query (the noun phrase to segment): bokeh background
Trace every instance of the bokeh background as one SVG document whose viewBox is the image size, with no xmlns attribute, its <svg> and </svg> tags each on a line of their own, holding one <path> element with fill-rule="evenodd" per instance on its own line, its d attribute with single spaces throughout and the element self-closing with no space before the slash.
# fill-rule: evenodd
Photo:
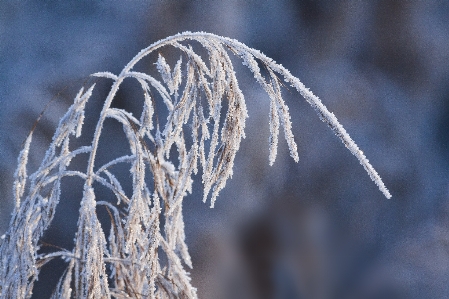
<svg viewBox="0 0 449 299">
<path fill-rule="evenodd" d="M 261 51 L 286 67 L 319 97 L 333 111 L 379 172 L 393 196 L 389 201 L 381 194 L 360 165 L 299 95 L 292 90 L 283 90 L 292 115 L 293 128 L 299 148 L 300 160 L 297 164 L 290 158 L 283 139 L 275 166 L 268 166 L 268 98 L 244 67 L 237 67 L 250 114 L 247 124 L 247 135 L 238 154 L 233 178 L 219 197 L 214 210 L 201 202 L 202 195 L 199 182 L 184 204 L 187 240 L 193 260 L 192 279 L 200 298 L 308 298 L 316 299 L 347 298 L 449 298 L 449 1 L 378 0 L 374 1 L 344 0 L 340 1 L 309 0 L 213 1 L 136 0 L 126 1 L 0 1 L 0 235 L 6 230 L 12 208 L 12 178 L 22 143 L 48 101 L 53 99 L 35 130 L 34 150 L 30 160 L 30 170 L 38 165 L 58 122 L 89 74 L 99 71 L 118 72 L 140 50 L 158 39 L 184 31 L 205 31 L 234 38 Z M 62 214 L 51 227 L 47 240 L 71 245 L 79 200 L 58 206 L 57 213 Z M 38 284 L 33 298 L 48 298 L 62 265 L 52 265 Z M 127 107 L 130 103 L 124 100 L 120 105 Z"/>
</svg>

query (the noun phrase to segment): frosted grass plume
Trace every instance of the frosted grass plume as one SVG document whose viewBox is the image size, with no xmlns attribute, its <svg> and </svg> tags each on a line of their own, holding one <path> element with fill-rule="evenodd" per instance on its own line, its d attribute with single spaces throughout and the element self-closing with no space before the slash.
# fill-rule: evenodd
<svg viewBox="0 0 449 299">
<path fill-rule="evenodd" d="M 72 105 L 61 119 L 45 156 L 37 171 L 28 176 L 27 169 L 32 133 L 28 137 L 19 156 L 14 186 L 15 206 L 8 231 L 2 238 L 0 250 L 0 298 L 30 298 L 41 268 L 52 259 L 61 258 L 67 262 L 67 267 L 54 290 L 52 298 L 197 298 L 196 290 L 191 284 L 186 267 L 193 268 L 186 244 L 182 208 L 183 199 L 192 189 L 192 176 L 201 170 L 205 202 L 210 197 L 211 208 L 231 175 L 235 157 L 244 134 L 247 111 L 243 93 L 240 89 L 229 53 L 239 57 L 269 96 L 269 165 L 275 162 L 280 132 L 282 128 L 292 158 L 297 162 L 299 157 L 292 130 L 289 111 L 282 97 L 282 80 L 297 90 L 315 110 L 322 121 L 328 125 L 363 166 L 371 178 L 387 198 L 392 197 L 378 174 L 358 147 L 335 117 L 314 94 L 286 69 L 260 52 L 232 39 L 202 32 L 185 32 L 161 40 L 140 51 L 118 75 L 107 72 L 96 73 L 91 76 L 113 80 L 112 86 L 105 100 L 90 144 L 73 149 L 69 145 L 72 139 L 82 136 L 86 104 L 92 95 L 95 85 L 80 90 Z M 74 250 L 61 250 L 41 254 L 39 240 L 52 221 L 61 196 L 61 180 L 66 177 L 78 177 L 84 184 Z M 129 146 L 129 153 L 115 158 L 102 165 L 95 164 L 100 141 L 106 119 L 112 119 L 121 124 Z M 141 115 L 137 117 L 123 109 L 113 108 L 111 104 L 125 78 L 138 81 L 143 93 Z M 175 47 L 181 54 L 173 69 L 160 52 L 155 63 L 160 79 L 134 69 L 135 65 L 145 57 L 167 46 Z M 132 192 L 127 194 L 111 168 L 119 164 L 128 165 L 132 180 Z M 98 207 L 104 207 L 110 215 L 111 230 L 105 233 L 95 212 Z M 104 186 L 117 200 L 116 204 L 97 198 L 94 183 Z M 70 169 L 72 159 L 80 155 L 88 155 L 86 171 Z M 169 115 L 162 127 L 156 114 L 156 103 L 163 103 Z M 194 41 L 207 51 L 207 61 L 197 54 L 189 43 Z M 177 149 L 177 167 L 170 159 L 170 150 Z M 166 262 L 161 262 L 160 253 L 166 256 Z"/>
</svg>

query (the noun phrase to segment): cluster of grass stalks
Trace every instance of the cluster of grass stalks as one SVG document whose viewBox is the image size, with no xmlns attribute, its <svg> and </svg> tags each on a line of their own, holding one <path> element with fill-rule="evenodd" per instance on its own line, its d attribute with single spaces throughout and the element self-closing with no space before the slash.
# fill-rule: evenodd
<svg viewBox="0 0 449 299">
<path fill-rule="evenodd" d="M 26 174 L 32 134 L 28 137 L 20 154 L 14 183 L 15 207 L 8 231 L 2 237 L 0 251 L 0 298 L 29 298 L 42 267 L 55 258 L 62 259 L 68 264 L 53 293 L 54 298 L 197 298 L 196 289 L 192 286 L 186 267 L 193 267 L 185 240 L 183 216 L 183 200 L 192 188 L 192 176 L 200 172 L 204 189 L 204 201 L 210 200 L 212 206 L 232 173 L 235 156 L 245 135 L 244 131 L 247 112 L 244 96 L 241 90 L 229 55 L 233 54 L 242 60 L 268 95 L 270 108 L 269 117 L 269 163 L 273 164 L 276 158 L 279 132 L 283 130 L 291 155 L 296 162 L 299 158 L 291 127 L 289 111 L 282 97 L 282 88 L 285 83 L 296 89 L 316 111 L 318 115 L 335 133 L 360 162 L 387 198 L 391 197 L 379 176 L 333 114 L 329 112 L 319 99 L 286 69 L 261 53 L 235 40 L 207 33 L 195 33 L 185 32 L 156 42 L 137 54 L 117 76 L 106 71 L 91 75 L 113 81 L 111 89 L 105 100 L 90 144 L 77 147 L 71 142 L 82 135 L 86 106 L 96 86 L 81 89 L 66 114 L 62 117 L 40 167 L 31 175 Z M 58 249 L 52 252 L 42 253 L 40 240 L 52 221 L 61 198 L 61 181 L 68 177 L 77 177 L 84 184 L 73 250 Z M 105 122 L 108 118 L 120 123 L 127 141 L 128 152 L 100 165 L 95 158 L 101 154 L 99 147 Z M 111 104 L 124 80 L 136 80 L 141 88 L 141 110 L 138 116 L 119 108 L 114 108 Z M 150 53 L 159 53 L 154 67 L 158 72 L 157 76 L 135 70 L 135 65 Z M 113 170 L 116 165 L 127 165 L 132 181 L 132 192 L 126 192 Z M 179 60 L 171 66 L 161 53 L 168 46 L 174 47 L 180 54 Z M 107 210 L 110 222 L 110 232 L 104 230 L 97 215 L 99 205 Z M 72 159 L 87 155 L 85 172 L 71 168 Z M 166 124 L 162 124 L 155 105 L 165 106 L 167 114 Z M 98 192 L 98 186 L 109 190 L 110 197 Z M 200 56 L 194 47 L 201 47 L 204 53 Z M 177 161 L 172 161 L 175 148 Z"/>
</svg>

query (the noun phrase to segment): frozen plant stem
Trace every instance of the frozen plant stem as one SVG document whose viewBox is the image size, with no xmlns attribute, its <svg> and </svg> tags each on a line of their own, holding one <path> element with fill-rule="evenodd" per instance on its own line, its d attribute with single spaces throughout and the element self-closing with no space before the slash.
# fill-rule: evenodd
<svg viewBox="0 0 449 299">
<path fill-rule="evenodd" d="M 247 110 L 229 55 L 231 53 L 240 58 L 253 74 L 256 80 L 268 94 L 270 101 L 269 164 L 273 164 L 276 157 L 279 131 L 282 126 L 291 155 L 296 162 L 299 158 L 291 127 L 289 111 L 282 97 L 280 78 L 297 90 L 356 157 L 387 198 L 391 197 L 378 174 L 332 113 L 322 104 L 320 100 L 286 69 L 261 53 L 235 40 L 203 32 L 194 33 L 184 32 L 159 41 L 142 50 L 125 67 L 118 76 L 108 72 L 95 73 L 91 76 L 113 79 L 113 83 L 100 114 L 91 144 L 73 149 L 69 147 L 70 140 L 81 136 L 86 104 L 93 92 L 95 83 L 86 91 L 82 88 L 59 124 L 40 167 L 31 175 L 27 176 L 27 159 L 30 148 L 32 133 L 28 138 L 18 160 L 19 164 L 15 175 L 14 192 L 16 205 L 9 228 L 0 244 L 0 298 L 29 298 L 41 268 L 52 259 L 61 258 L 67 262 L 67 268 L 53 292 L 53 298 L 197 298 L 196 291 L 184 266 L 192 267 L 185 239 L 182 206 L 183 199 L 192 188 L 192 176 L 201 167 L 205 202 L 211 193 L 211 207 L 232 174 L 234 159 L 244 133 Z M 74 249 L 41 254 L 39 240 L 52 221 L 61 193 L 61 180 L 67 176 L 77 177 L 83 181 L 84 185 Z M 102 165 L 96 165 L 96 158 L 104 124 L 107 119 L 113 119 L 121 124 L 129 145 L 129 154 L 117 157 Z M 128 78 L 136 80 L 140 84 L 143 94 L 141 114 L 138 119 L 126 110 L 110 107 L 123 81 Z M 173 69 L 160 53 L 155 64 L 161 79 L 133 70 L 134 65 L 148 55 L 168 45 L 177 48 L 181 55 Z M 124 163 L 129 166 L 132 179 L 132 193 L 126 194 L 119 179 L 113 172 L 113 166 Z M 102 229 L 96 211 L 99 207 L 106 209 L 110 217 L 111 229 L 109 234 Z M 69 169 L 71 160 L 79 155 L 88 155 L 86 172 Z M 155 103 L 164 103 L 168 113 L 166 124 L 161 127 L 155 113 Z M 100 184 L 108 189 L 118 202 L 114 204 L 109 200 L 97 199 L 96 184 Z M 198 42 L 207 52 L 207 63 L 194 50 L 189 41 Z M 178 151 L 178 167 L 171 162 L 169 155 L 173 147 Z M 158 256 L 161 252 L 167 257 L 163 264 Z M 262 74 L 259 65 L 263 65 L 266 71 Z"/>
</svg>

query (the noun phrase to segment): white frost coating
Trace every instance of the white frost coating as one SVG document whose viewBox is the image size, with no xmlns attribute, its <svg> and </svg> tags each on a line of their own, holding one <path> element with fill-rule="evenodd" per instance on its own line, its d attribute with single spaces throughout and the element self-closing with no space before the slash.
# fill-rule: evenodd
<svg viewBox="0 0 449 299">
<path fill-rule="evenodd" d="M 245 135 L 245 121 L 248 116 L 244 96 L 239 86 L 229 54 L 238 55 L 253 74 L 255 79 L 269 95 L 269 164 L 274 164 L 277 153 L 279 131 L 281 126 L 292 157 L 298 162 L 299 157 L 292 130 L 289 111 L 282 97 L 280 78 L 295 87 L 299 92 L 356 157 L 387 198 L 391 196 L 377 173 L 334 115 L 330 113 L 317 97 L 286 69 L 258 51 L 250 48 L 235 40 L 201 32 L 195 33 L 185 32 L 159 41 L 138 53 L 117 76 L 108 72 L 95 73 L 91 76 L 110 79 L 114 81 L 100 114 L 91 143 L 71 150 L 70 140 L 81 136 L 87 102 L 93 93 L 94 84 L 86 91 L 82 88 L 76 96 L 73 104 L 61 119 L 41 165 L 36 172 L 28 176 L 26 169 L 32 134 L 29 135 L 19 156 L 14 186 L 16 206 L 7 233 L 0 237 L 0 298 L 29 298 L 40 270 L 50 259 L 61 258 L 68 264 L 54 291 L 52 298 L 134 298 L 138 295 L 143 298 L 197 298 L 196 290 L 191 284 L 189 274 L 184 267 L 191 268 L 192 264 L 186 243 L 182 208 L 183 200 L 192 189 L 192 175 L 201 170 L 204 187 L 204 202 L 210 197 L 211 208 L 215 203 L 218 195 L 232 175 L 235 156 Z M 61 196 L 61 180 L 67 176 L 79 178 L 84 185 L 74 249 L 70 252 L 65 250 L 38 255 L 41 237 L 52 221 Z M 96 165 L 95 158 L 100 154 L 98 146 L 106 118 L 119 122 L 128 141 L 129 153 L 113 158 L 102 165 Z M 112 108 L 111 104 L 125 78 L 136 80 L 142 89 L 141 103 L 141 115 L 136 117 L 124 109 Z M 182 54 L 172 69 L 161 53 L 154 65 L 159 72 L 158 78 L 133 70 L 134 65 L 144 57 L 167 46 L 173 46 Z M 114 175 L 114 165 L 127 164 L 132 181 L 132 193 L 126 194 L 118 177 Z M 116 204 L 96 199 L 95 183 L 99 183 L 116 197 Z M 106 235 L 97 218 L 97 208 L 108 211 L 111 229 L 106 242 Z M 85 171 L 71 169 L 71 161 L 79 155 L 89 155 Z M 207 53 L 207 61 L 193 51 L 189 41 L 199 42 Z M 155 115 L 159 103 L 164 103 L 168 116 L 165 123 Z M 170 160 L 169 153 L 177 149 L 178 167 Z M 267 71 L 262 74 L 259 65 Z M 166 258 L 158 259 L 161 252 Z"/>
<path fill-rule="evenodd" d="M 167 64 L 165 59 L 160 53 L 158 59 L 155 64 L 164 82 L 168 87 L 170 91 L 170 95 L 173 95 L 174 91 L 173 79 L 172 79 L 170 66 Z"/>
<path fill-rule="evenodd" d="M 182 55 L 177 62 L 173 71 L 172 77 L 173 83 L 173 92 L 174 90 L 176 97 L 177 95 L 178 89 L 180 85 L 182 82 L 182 73 L 181 69 L 182 65 Z"/>
<path fill-rule="evenodd" d="M 279 116 L 278 112 L 277 105 L 274 99 L 270 99 L 270 121 L 269 123 L 270 127 L 269 148 L 270 152 L 269 157 L 269 163 L 271 167 L 274 163 L 277 155 L 278 140 L 279 130 L 280 123 L 279 122 Z"/>
<path fill-rule="evenodd" d="M 16 210 L 19 209 L 21 198 L 25 192 L 25 188 L 27 177 L 27 172 L 26 168 L 28 161 L 29 152 L 30 146 L 32 139 L 32 133 L 30 133 L 27 138 L 24 144 L 24 147 L 20 153 L 18 159 L 18 167 L 15 173 L 14 178 L 15 179 L 14 184 L 15 206 Z"/>
<path fill-rule="evenodd" d="M 75 271 L 74 292 L 75 298 L 111 298 L 108 283 L 108 277 L 106 273 L 106 266 L 104 260 L 105 251 L 107 253 L 105 236 L 95 212 L 96 206 L 95 194 L 93 188 L 89 186 L 85 186 L 84 193 L 80 209 L 80 217 L 78 223 L 78 230 L 75 241 L 74 255 L 78 258 L 79 262 L 75 263 L 74 271 Z"/>
<path fill-rule="evenodd" d="M 96 77 L 100 77 L 107 78 L 115 80 L 119 79 L 118 78 L 117 76 L 109 72 L 96 72 L 98 73 L 91 74 L 91 76 Z"/>
</svg>

